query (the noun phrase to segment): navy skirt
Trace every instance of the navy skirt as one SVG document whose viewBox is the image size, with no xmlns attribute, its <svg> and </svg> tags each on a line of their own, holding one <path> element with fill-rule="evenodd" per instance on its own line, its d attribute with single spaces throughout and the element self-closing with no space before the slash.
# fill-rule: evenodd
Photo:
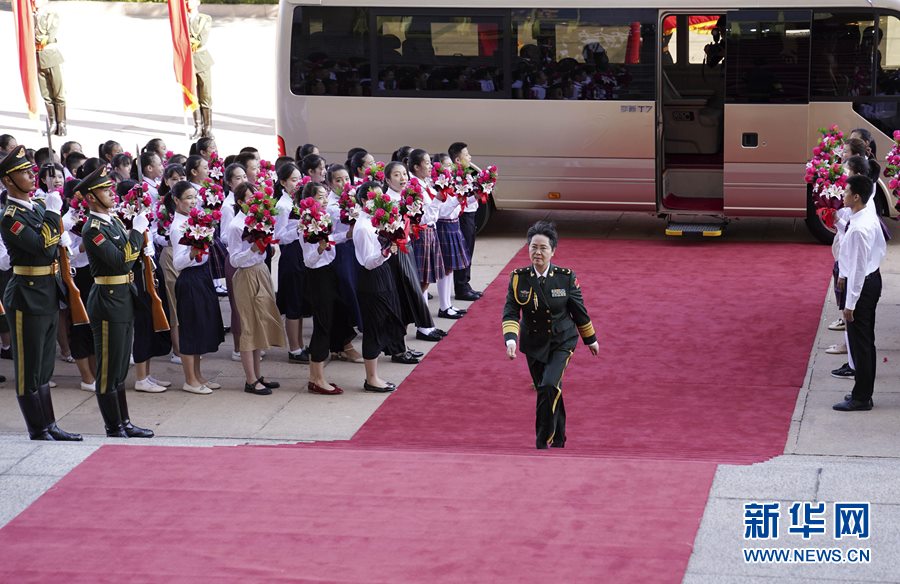
<svg viewBox="0 0 900 584">
<path fill-rule="evenodd" d="M 356 259 L 354 243 L 351 239 L 335 246 L 336 256 L 332 264 L 336 272 L 338 280 L 338 290 L 344 305 L 349 311 L 348 315 L 352 325 L 362 331 L 362 317 L 357 296 L 359 264 Z"/>
<path fill-rule="evenodd" d="M 220 344 L 224 342 L 224 332 L 219 300 L 214 288 L 209 263 L 196 266 L 191 266 L 181 271 L 175 283 L 175 291 L 177 300 L 176 307 L 179 324 L 180 353 L 188 355 L 200 355 L 217 352 Z"/>
<path fill-rule="evenodd" d="M 139 294 L 134 304 L 135 313 L 133 346 L 132 351 L 135 363 L 142 363 L 153 357 L 161 357 L 169 354 L 172 349 L 171 339 L 169 331 L 158 332 L 154 331 L 152 316 L 152 302 L 150 296 L 146 291 L 143 275 L 143 264 L 139 262 L 135 264 L 135 285 Z M 157 288 L 158 292 L 166 287 L 162 285 Z"/>
<path fill-rule="evenodd" d="M 436 228 L 431 226 L 424 226 L 424 230 L 419 233 L 419 237 L 413 240 L 412 244 L 416 265 L 418 269 L 420 282 L 425 283 L 436 283 L 438 279 L 446 275 L 443 258 L 437 236 Z"/>
<path fill-rule="evenodd" d="M 441 219 L 436 224 L 438 239 L 438 243 L 443 259 L 444 266 L 447 271 L 453 271 L 465 269 L 470 265 L 470 260 L 465 241 L 461 232 L 458 219 L 450 220 Z"/>
<path fill-rule="evenodd" d="M 303 260 L 302 250 L 299 240 L 288 244 L 279 246 L 281 254 L 278 264 L 278 288 L 276 294 L 276 303 L 280 313 L 288 319 L 295 320 L 312 315 L 304 308 L 305 286 L 305 275 L 306 269 Z"/>
</svg>

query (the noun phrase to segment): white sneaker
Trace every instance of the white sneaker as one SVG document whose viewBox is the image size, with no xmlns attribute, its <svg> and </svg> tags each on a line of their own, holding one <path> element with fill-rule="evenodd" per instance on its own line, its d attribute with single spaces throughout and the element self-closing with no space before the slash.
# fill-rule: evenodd
<svg viewBox="0 0 900 584">
<path fill-rule="evenodd" d="M 204 395 L 212 393 L 212 390 L 204 385 L 194 386 L 185 383 L 182 388 L 185 392 Z"/>
<path fill-rule="evenodd" d="M 96 386 L 96 382 L 93 382 L 89 384 L 88 383 L 80 382 L 80 389 L 84 391 L 93 392 L 95 392 Z"/>
<path fill-rule="evenodd" d="M 847 354 L 847 348 L 846 344 L 842 343 L 843 344 L 829 346 L 825 351 L 828 354 Z"/>
<path fill-rule="evenodd" d="M 170 359 L 170 363 L 180 365 L 182 364 L 182 360 L 180 356 L 175 354 L 174 353 Z"/>
<path fill-rule="evenodd" d="M 57 387 L 57 383 L 51 380 L 48 382 L 48 386 L 51 388 L 55 388 Z"/>
<path fill-rule="evenodd" d="M 158 380 L 151 376 L 150 377 L 149 375 L 148 380 L 157 385 L 161 387 L 167 388 L 171 386 L 171 382 Z"/>
<path fill-rule="evenodd" d="M 134 389 L 137 391 L 152 393 L 160 393 L 166 391 L 166 388 L 155 384 L 149 378 L 142 380 L 138 380 L 135 382 Z"/>
<path fill-rule="evenodd" d="M 233 361 L 240 362 L 241 360 L 241 356 L 240 352 L 236 351 L 232 351 L 231 356 L 231 360 Z"/>
<path fill-rule="evenodd" d="M 846 322 L 841 318 L 839 318 L 830 324 L 829 323 L 828 329 L 834 331 L 844 331 L 846 328 Z"/>
</svg>

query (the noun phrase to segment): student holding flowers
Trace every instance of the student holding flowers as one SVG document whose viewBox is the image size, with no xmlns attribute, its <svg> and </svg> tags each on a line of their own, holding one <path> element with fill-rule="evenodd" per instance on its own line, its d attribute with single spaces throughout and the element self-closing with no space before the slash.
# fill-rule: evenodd
<svg viewBox="0 0 900 584">
<path fill-rule="evenodd" d="M 286 163 L 278 171 L 275 189 L 278 213 L 276 217 L 275 237 L 278 241 L 281 255 L 278 264 L 278 289 L 276 298 L 279 311 L 284 316 L 289 350 L 288 357 L 290 363 L 309 363 L 309 352 L 302 344 L 303 317 L 309 314 L 303 302 L 305 286 L 305 267 L 303 263 L 302 252 L 299 242 L 298 217 L 295 210 L 302 180 L 300 169 L 294 163 Z"/>
</svg>

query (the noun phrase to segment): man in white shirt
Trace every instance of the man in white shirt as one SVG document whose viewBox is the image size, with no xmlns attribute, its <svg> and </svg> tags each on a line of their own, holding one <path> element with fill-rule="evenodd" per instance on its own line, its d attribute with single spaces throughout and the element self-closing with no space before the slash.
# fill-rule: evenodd
<svg viewBox="0 0 900 584">
<path fill-rule="evenodd" d="M 838 260 L 840 276 L 838 286 L 845 296 L 843 314 L 850 342 L 849 346 L 855 366 L 855 382 L 852 393 L 846 396 L 844 401 L 834 405 L 833 409 L 839 411 L 867 411 L 873 408 L 872 398 L 876 369 L 875 321 L 876 307 L 883 288 L 879 268 L 886 251 L 880 225 L 876 215 L 863 211 L 872 193 L 873 182 L 868 177 L 860 175 L 850 177 L 844 197 L 844 206 L 852 210 L 846 230 L 842 238 Z"/>
</svg>

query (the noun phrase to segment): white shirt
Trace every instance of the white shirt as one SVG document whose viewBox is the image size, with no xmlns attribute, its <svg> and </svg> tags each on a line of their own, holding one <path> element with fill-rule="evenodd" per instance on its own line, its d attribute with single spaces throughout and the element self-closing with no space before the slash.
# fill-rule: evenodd
<svg viewBox="0 0 900 584">
<path fill-rule="evenodd" d="M 866 276 L 878 270 L 881 262 L 886 252 L 886 247 L 880 224 L 876 214 L 868 212 L 864 208 L 850 216 L 849 224 L 841 240 L 838 260 L 840 276 L 846 278 L 846 299 L 845 308 L 853 310 L 860 296 Z"/>
<path fill-rule="evenodd" d="M 209 253 L 205 254 L 200 262 L 190 258 L 191 246 L 186 245 L 179 243 L 186 230 L 187 226 L 188 216 L 180 213 L 176 212 L 170 227 L 169 240 L 173 250 L 173 267 L 178 273 L 188 267 L 201 265 L 207 262 L 209 258 Z"/>
<path fill-rule="evenodd" d="M 9 270 L 11 267 L 11 261 L 9 256 L 8 251 L 1 237 L 0 240 L 0 270 L 5 271 Z"/>
<path fill-rule="evenodd" d="M 369 270 L 373 270 L 379 267 L 386 262 L 390 254 L 386 258 L 382 253 L 381 243 L 378 241 L 377 232 L 371 223 L 371 216 L 361 211 L 360 216 L 355 225 L 352 238 L 354 243 L 356 258 L 359 264 Z"/>
<path fill-rule="evenodd" d="M 331 240 L 336 244 L 344 243 L 349 240 L 348 234 L 351 226 L 341 221 L 340 215 L 339 196 L 333 192 L 329 192 L 326 209 L 332 219 L 333 231 L 332 229 Z"/>
<path fill-rule="evenodd" d="M 455 196 L 448 196 L 446 200 L 441 203 L 438 209 L 438 219 L 449 220 L 453 220 L 458 219 L 461 211 L 461 207 L 458 198 Z"/>
<path fill-rule="evenodd" d="M 142 183 L 147 184 L 148 188 L 147 192 L 151 197 L 154 203 L 159 199 L 159 195 L 158 190 L 159 183 L 157 180 L 146 177 L 145 176 Z"/>
<path fill-rule="evenodd" d="M 235 215 L 235 211 L 234 207 L 235 201 L 233 192 L 230 192 L 225 198 L 222 206 L 220 210 L 221 214 L 221 224 L 224 232 L 224 228 L 230 225 Z M 227 247 L 227 242 L 224 242 L 224 233 L 223 235 L 223 241 Z"/>
<path fill-rule="evenodd" d="M 256 245 L 252 244 L 248 241 L 243 239 L 243 234 L 246 216 L 243 212 L 239 212 L 232 219 L 223 230 L 222 238 L 226 245 L 228 250 L 228 259 L 232 266 L 237 269 L 252 267 L 264 262 L 266 258 L 266 252 L 260 253 L 254 251 Z"/>
<path fill-rule="evenodd" d="M 276 218 L 274 237 L 279 240 L 279 244 L 284 245 L 292 243 L 300 239 L 299 228 L 299 220 L 290 218 L 290 214 L 293 208 L 293 199 L 286 193 L 279 198 L 276 204 L 276 208 L 279 212 Z"/>
<path fill-rule="evenodd" d="M 64 228 L 70 235 L 71 242 L 70 265 L 74 268 L 82 268 L 89 265 L 89 260 L 85 251 L 79 251 L 83 239 L 71 229 L 77 224 L 77 214 L 75 210 L 70 208 L 62 218 Z"/>
<path fill-rule="evenodd" d="M 303 254 L 303 258 L 305 266 L 310 269 L 316 269 L 327 266 L 333 262 L 336 256 L 336 251 L 334 246 L 319 254 L 319 244 L 308 243 L 301 238 L 300 243 Z"/>
<path fill-rule="evenodd" d="M 14 203 L 19 205 L 30 211 L 34 209 L 33 203 L 29 200 L 25 200 L 19 199 L 9 196 L 8 199 L 8 203 Z"/>
</svg>

